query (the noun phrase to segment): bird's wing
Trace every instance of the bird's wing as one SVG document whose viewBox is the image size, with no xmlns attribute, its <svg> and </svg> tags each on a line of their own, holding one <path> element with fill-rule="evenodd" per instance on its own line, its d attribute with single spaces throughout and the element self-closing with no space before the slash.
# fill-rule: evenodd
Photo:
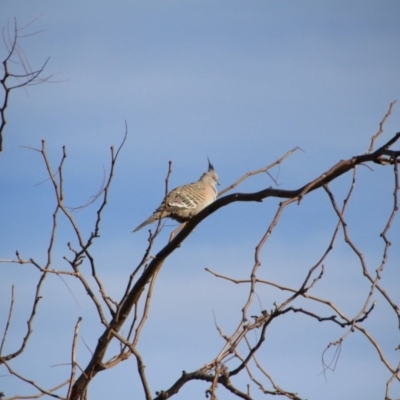
<svg viewBox="0 0 400 400">
<path fill-rule="evenodd" d="M 172 208 L 177 209 L 193 209 L 197 208 L 199 204 L 202 200 L 204 196 L 204 188 L 196 183 L 193 183 L 179 187 L 172 191 L 168 196 L 167 203 L 168 209 Z"/>
</svg>

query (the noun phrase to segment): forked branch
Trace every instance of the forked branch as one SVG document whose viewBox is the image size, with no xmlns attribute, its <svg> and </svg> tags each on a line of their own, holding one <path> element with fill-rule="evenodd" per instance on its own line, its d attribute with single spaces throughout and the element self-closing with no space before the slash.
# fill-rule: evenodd
<svg viewBox="0 0 400 400">
<path fill-rule="evenodd" d="M 45 68 L 49 60 L 48 58 L 40 68 L 33 70 L 20 44 L 21 39 L 34 35 L 32 34 L 23 34 L 23 32 L 30 24 L 24 27 L 19 28 L 15 19 L 13 26 L 10 24 L 2 30 L 3 41 L 9 53 L 2 62 L 2 75 L 0 79 L 0 86 L 2 89 L 2 98 L 0 101 L 0 153 L 3 149 L 3 136 L 6 123 L 6 110 L 8 106 L 11 91 L 20 88 L 25 88 L 29 86 L 40 84 L 45 82 L 49 82 L 53 75 L 42 77 Z M 16 72 L 18 67 L 21 72 Z"/>
</svg>

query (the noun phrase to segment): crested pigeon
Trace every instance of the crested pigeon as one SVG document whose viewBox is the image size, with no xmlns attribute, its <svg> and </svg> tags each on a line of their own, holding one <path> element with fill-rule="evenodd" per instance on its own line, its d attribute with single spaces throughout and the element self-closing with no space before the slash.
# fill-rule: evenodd
<svg viewBox="0 0 400 400">
<path fill-rule="evenodd" d="M 217 192 L 216 185 L 219 185 L 218 176 L 209 160 L 208 159 L 209 166 L 208 171 L 203 174 L 200 178 L 199 181 L 178 187 L 169 192 L 155 212 L 145 221 L 132 231 L 135 232 L 147 225 L 152 223 L 160 218 L 164 218 L 168 217 L 178 221 L 179 222 L 184 222 L 188 220 L 214 201 L 217 196 Z"/>
</svg>

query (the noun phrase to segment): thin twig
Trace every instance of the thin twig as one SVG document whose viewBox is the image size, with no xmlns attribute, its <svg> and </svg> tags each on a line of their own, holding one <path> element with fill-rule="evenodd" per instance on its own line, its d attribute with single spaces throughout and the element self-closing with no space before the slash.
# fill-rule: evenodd
<svg viewBox="0 0 400 400">
<path fill-rule="evenodd" d="M 79 317 L 77 322 L 75 326 L 73 341 L 71 351 L 71 373 L 69 383 L 68 393 L 67 398 L 69 398 L 74 380 L 76 372 L 76 368 L 77 364 L 76 359 L 76 354 L 77 344 L 78 334 L 82 318 L 83 317 Z"/>
<path fill-rule="evenodd" d="M 245 174 L 240 178 L 232 184 L 218 193 L 218 197 L 222 196 L 229 191 L 236 187 L 245 180 L 250 177 L 261 173 L 266 172 L 276 166 L 281 164 L 282 162 L 296 151 L 302 149 L 299 147 L 295 147 L 294 149 L 290 150 L 287 152 L 280 158 L 276 161 L 272 163 L 267 166 L 257 170 L 249 172 Z"/>
<path fill-rule="evenodd" d="M 3 349 L 6 339 L 12 316 L 14 303 L 15 299 L 14 292 L 14 285 L 12 285 L 11 290 L 11 298 L 8 316 L 2 339 L 0 347 L 0 356 L 2 355 Z"/>
<path fill-rule="evenodd" d="M 369 149 L 367 150 L 366 154 L 368 154 L 372 152 L 376 140 L 383 132 L 384 125 L 387 119 L 388 119 L 392 112 L 392 110 L 397 101 L 397 100 L 390 102 L 389 108 L 387 112 L 381 121 L 379 125 L 379 129 L 377 133 L 376 134 L 372 136 Z"/>
<path fill-rule="evenodd" d="M 7 361 L 3 358 L 0 358 L 0 362 L 4 364 L 10 374 L 27 383 L 34 387 L 36 389 L 40 391 L 42 395 L 47 395 L 58 399 L 66 400 L 68 399 L 64 397 L 53 393 L 51 392 L 58 389 L 62 387 L 68 383 L 69 379 L 56 387 L 55 389 L 51 390 L 47 390 L 43 388 L 37 384 L 33 381 L 24 377 L 11 368 Z M 14 399 L 19 398 L 26 398 L 28 397 L 19 396 L 15 396 Z"/>
</svg>

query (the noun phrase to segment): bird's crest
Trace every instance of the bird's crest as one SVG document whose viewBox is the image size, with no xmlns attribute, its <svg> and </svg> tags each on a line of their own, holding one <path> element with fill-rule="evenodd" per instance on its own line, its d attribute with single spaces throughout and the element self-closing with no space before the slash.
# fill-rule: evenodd
<svg viewBox="0 0 400 400">
<path fill-rule="evenodd" d="M 208 171 L 209 170 L 210 172 L 210 170 L 214 170 L 214 168 L 208 157 L 207 156 L 209 167 Z"/>
</svg>

